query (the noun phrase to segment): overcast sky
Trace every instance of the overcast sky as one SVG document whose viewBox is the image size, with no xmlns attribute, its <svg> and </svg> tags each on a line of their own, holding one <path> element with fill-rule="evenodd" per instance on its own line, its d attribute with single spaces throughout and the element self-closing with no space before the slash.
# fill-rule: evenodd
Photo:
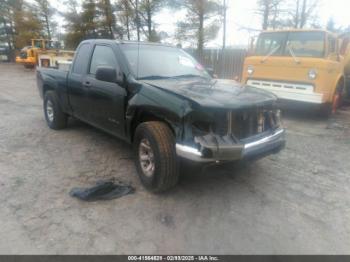
<svg viewBox="0 0 350 262">
<path fill-rule="evenodd" d="M 228 2 L 227 21 L 227 45 L 248 45 L 250 37 L 253 33 L 241 28 L 255 28 L 259 29 L 261 26 L 260 18 L 255 13 L 257 0 L 225 0 Z M 350 25 L 350 0 L 319 0 L 320 4 L 318 11 L 319 21 L 322 26 L 325 26 L 329 18 L 333 16 L 336 26 L 342 26 L 346 27 Z M 155 21 L 158 24 L 157 29 L 161 31 L 165 31 L 171 34 L 174 32 L 176 25 L 176 21 L 181 18 L 182 14 L 180 13 L 176 14 L 172 11 L 165 10 L 157 16 Z M 211 46 L 221 46 L 222 42 L 222 31 L 218 34 L 218 38 L 210 43 Z M 51 0 L 52 5 L 62 11 L 65 7 L 60 4 L 60 1 Z M 61 27 L 65 21 L 61 19 L 57 18 Z"/>
</svg>

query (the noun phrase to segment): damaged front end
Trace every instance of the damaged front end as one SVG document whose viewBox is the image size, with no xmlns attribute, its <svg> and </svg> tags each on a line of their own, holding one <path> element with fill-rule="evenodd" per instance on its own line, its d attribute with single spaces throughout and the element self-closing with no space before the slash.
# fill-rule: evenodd
<svg viewBox="0 0 350 262">
<path fill-rule="evenodd" d="M 285 131 L 281 123 L 281 116 L 280 111 L 270 107 L 259 108 L 239 110 L 219 110 L 209 109 L 204 113 L 192 112 L 186 118 L 183 138 L 181 143 L 176 143 L 176 151 L 179 156 L 197 162 L 232 161 L 247 159 L 256 159 L 280 151 L 285 145 Z"/>
</svg>

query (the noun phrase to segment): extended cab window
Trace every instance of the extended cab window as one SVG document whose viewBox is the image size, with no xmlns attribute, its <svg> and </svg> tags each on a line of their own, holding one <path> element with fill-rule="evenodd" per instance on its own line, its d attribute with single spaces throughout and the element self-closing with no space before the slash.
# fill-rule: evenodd
<svg viewBox="0 0 350 262">
<path fill-rule="evenodd" d="M 87 70 L 86 66 L 88 63 L 89 57 L 89 53 L 90 45 L 88 44 L 84 44 L 82 45 L 81 45 L 76 55 L 75 61 L 73 67 L 72 72 L 76 74 L 85 74 Z"/>
<path fill-rule="evenodd" d="M 97 45 L 94 50 L 93 56 L 91 62 L 90 70 L 90 74 L 95 74 L 97 69 L 97 67 L 102 65 L 117 68 L 118 64 L 114 53 L 111 47 L 107 46 Z"/>
</svg>

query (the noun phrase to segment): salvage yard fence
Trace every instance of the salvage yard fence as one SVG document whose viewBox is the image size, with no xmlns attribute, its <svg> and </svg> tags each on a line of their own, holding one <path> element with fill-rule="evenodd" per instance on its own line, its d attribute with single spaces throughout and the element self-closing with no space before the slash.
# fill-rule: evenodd
<svg viewBox="0 0 350 262">
<path fill-rule="evenodd" d="M 199 61 L 207 68 L 213 68 L 214 72 L 219 78 L 230 79 L 241 79 L 243 68 L 244 60 L 247 55 L 247 50 L 243 49 L 234 49 L 229 48 L 225 49 L 205 49 L 201 57 L 196 54 L 196 50 L 192 49 L 185 50 L 192 55 Z"/>
</svg>

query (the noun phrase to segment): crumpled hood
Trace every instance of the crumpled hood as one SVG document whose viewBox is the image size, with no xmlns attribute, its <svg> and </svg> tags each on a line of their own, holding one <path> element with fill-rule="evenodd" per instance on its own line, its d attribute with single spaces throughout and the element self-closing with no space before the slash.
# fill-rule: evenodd
<svg viewBox="0 0 350 262">
<path fill-rule="evenodd" d="M 203 107 L 237 109 L 249 108 L 259 106 L 271 105 L 277 99 L 274 94 L 248 86 L 243 86 L 238 82 L 231 80 L 224 80 L 222 79 L 209 81 L 194 79 L 163 79 L 159 80 L 144 80 L 143 82 L 147 84 L 167 91 L 183 97 L 192 101 Z"/>
</svg>

